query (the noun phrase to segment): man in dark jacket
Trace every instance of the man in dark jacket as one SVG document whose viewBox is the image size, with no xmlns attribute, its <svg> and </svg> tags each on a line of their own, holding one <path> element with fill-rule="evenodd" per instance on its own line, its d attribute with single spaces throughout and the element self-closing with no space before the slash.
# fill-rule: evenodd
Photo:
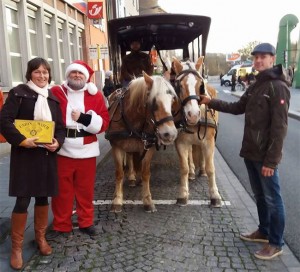
<svg viewBox="0 0 300 272">
<path fill-rule="evenodd" d="M 231 84 L 231 91 L 234 92 L 235 91 L 236 81 L 237 77 L 236 79 L 236 69 L 232 75 Z"/>
<path fill-rule="evenodd" d="M 259 73 L 256 77 L 256 81 L 248 88 L 239 101 L 231 103 L 202 96 L 201 103 L 208 104 L 209 107 L 219 111 L 235 114 L 241 114 L 245 113 L 245 123 L 243 141 L 240 156 L 244 158 L 254 196 L 256 200 L 259 222 L 258 229 L 250 234 L 241 234 L 240 239 L 248 241 L 266 243 L 264 247 L 255 253 L 255 257 L 265 260 L 269 260 L 281 254 L 282 254 L 283 239 L 283 235 L 285 224 L 285 213 L 284 204 L 281 196 L 279 176 L 277 168 L 282 156 L 283 142 L 287 132 L 288 120 L 288 112 L 290 96 L 288 85 L 288 78 L 285 70 L 281 65 L 273 66 L 275 59 L 275 49 L 270 43 L 263 43 L 256 46 L 251 54 L 254 56 L 254 67 Z"/>
<path fill-rule="evenodd" d="M 104 96 L 107 97 L 115 90 L 115 86 L 113 80 L 113 75 L 112 71 L 107 71 L 105 74 L 105 80 L 103 90 Z"/>
<path fill-rule="evenodd" d="M 130 45 L 131 49 L 131 52 L 125 56 L 124 57 L 122 61 L 120 79 L 122 86 L 127 86 L 130 81 L 135 78 L 141 76 L 143 71 L 147 73 L 148 75 L 152 75 L 153 73 L 153 65 L 151 64 L 151 60 L 149 55 L 141 51 L 140 50 L 141 45 L 141 41 L 137 39 L 133 39 Z"/>
</svg>

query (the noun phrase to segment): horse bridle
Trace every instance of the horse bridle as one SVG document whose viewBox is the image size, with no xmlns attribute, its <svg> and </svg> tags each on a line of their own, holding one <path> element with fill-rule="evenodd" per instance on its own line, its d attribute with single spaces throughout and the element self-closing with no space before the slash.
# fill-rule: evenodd
<svg viewBox="0 0 300 272">
<path fill-rule="evenodd" d="M 159 145 L 158 147 L 157 139 L 158 127 L 163 124 L 170 121 L 174 121 L 174 119 L 173 115 L 167 116 L 159 120 L 156 120 L 155 115 L 155 108 L 156 102 L 157 101 L 153 100 L 150 106 L 150 107 L 149 111 L 151 115 L 150 118 L 150 123 L 154 125 L 154 129 L 155 137 L 151 136 L 150 137 L 148 136 L 147 138 L 148 133 L 144 133 L 142 139 L 144 143 L 144 149 L 147 150 L 154 144 L 156 145 L 156 149 L 159 150 Z"/>
<path fill-rule="evenodd" d="M 194 69 L 191 67 L 190 63 L 185 63 L 188 65 L 189 69 L 182 70 L 176 77 L 175 83 L 177 96 L 178 96 L 180 100 L 180 94 L 181 90 L 180 83 L 186 75 L 191 73 L 197 77 L 201 80 L 202 80 L 202 84 L 200 86 L 200 94 L 205 94 L 205 89 L 204 80 L 202 76 Z M 184 107 L 188 101 L 192 100 L 194 99 L 198 101 L 199 104 L 201 98 L 197 95 L 191 95 L 187 97 L 182 101 L 181 102 L 181 106 L 180 110 L 176 113 L 173 115 L 175 116 L 181 111 L 181 113 L 183 117 L 179 124 L 175 125 L 180 128 L 187 133 L 193 134 L 194 132 L 190 131 L 187 127 L 186 116 L 185 117 Z M 198 126 L 198 131 L 197 133 L 199 140 L 203 140 L 205 138 L 206 134 L 207 126 L 213 126 L 209 124 L 208 123 L 207 111 L 208 113 L 209 111 L 214 118 L 214 115 L 211 109 L 208 109 L 207 105 L 205 105 L 205 122 L 204 120 L 205 129 L 203 137 L 200 137 L 200 127 L 202 123 L 203 122 L 199 121 Z M 216 124 L 214 127 L 217 128 Z"/>
<path fill-rule="evenodd" d="M 146 111 L 150 112 L 146 115 L 146 119 L 141 132 L 134 129 L 134 128 L 130 123 L 127 118 L 124 111 L 124 106 L 123 99 L 129 89 L 129 87 L 116 90 L 117 94 L 116 100 L 114 100 L 110 108 L 113 106 L 112 117 L 117 109 L 118 105 L 120 106 L 121 119 L 123 120 L 127 130 L 126 132 L 119 132 L 115 134 L 106 135 L 107 140 L 110 137 L 116 137 L 120 135 L 124 137 L 134 137 L 138 138 L 142 140 L 144 144 L 144 150 L 146 151 L 154 145 L 156 145 L 156 149 L 158 150 L 157 133 L 159 126 L 165 123 L 170 121 L 174 121 L 174 117 L 171 115 L 163 118 L 159 120 L 156 120 L 155 115 L 155 101 L 153 101 L 149 107 L 149 103 L 145 103 Z M 153 130 L 146 132 L 147 123 L 154 126 Z M 145 151 L 141 158 L 142 159 L 145 155 Z M 113 118 L 111 118 L 110 122 L 113 122 Z M 151 117 L 147 120 L 147 116 Z"/>
<path fill-rule="evenodd" d="M 202 80 L 203 88 L 204 91 L 204 86 L 203 79 L 196 70 L 191 67 L 189 63 L 187 63 L 189 69 L 182 70 L 176 77 L 175 82 L 175 90 L 178 97 L 179 97 L 181 106 L 178 112 L 174 113 L 174 116 L 178 115 L 180 111 L 183 117 L 183 119 L 178 126 L 182 127 L 184 131 L 188 132 L 189 133 L 193 133 L 187 129 L 186 116 L 185 117 L 184 106 L 191 100 L 196 100 L 198 104 L 200 101 L 200 97 L 197 95 L 190 95 L 184 99 L 182 101 L 180 97 L 181 89 L 180 83 L 188 74 L 192 74 L 194 75 L 198 78 Z"/>
</svg>

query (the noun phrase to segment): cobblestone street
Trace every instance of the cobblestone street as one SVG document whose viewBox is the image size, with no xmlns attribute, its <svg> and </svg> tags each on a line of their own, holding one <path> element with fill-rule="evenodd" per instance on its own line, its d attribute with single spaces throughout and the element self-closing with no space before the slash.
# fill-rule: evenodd
<svg viewBox="0 0 300 272">
<path fill-rule="evenodd" d="M 69 271 L 158 271 L 227 271 L 299 271 L 299 266 L 294 270 L 290 270 L 286 267 L 285 260 L 292 261 L 293 256 L 286 247 L 283 255 L 271 261 L 256 260 L 252 253 L 261 245 L 242 242 L 239 238 L 240 232 L 252 230 L 256 227 L 254 220 L 245 204 L 248 198 L 244 198 L 245 203 L 241 202 L 240 188 L 231 183 L 234 177 L 218 152 L 216 152 L 216 161 L 217 182 L 222 197 L 225 202 L 222 208 L 211 209 L 207 203 L 209 198 L 206 178 L 198 178 L 190 184 L 190 200 L 198 200 L 184 207 L 173 204 L 176 199 L 179 182 L 179 169 L 174 146 L 155 154 L 152 165 L 151 188 L 152 196 L 155 201 L 163 204 L 156 204 L 157 212 L 147 214 L 139 203 L 141 199 L 141 185 L 131 188 L 124 182 L 124 200 L 133 200 L 132 204 L 125 204 L 121 213 L 115 214 L 110 212 L 110 202 L 113 198 L 114 186 L 114 166 L 110 153 L 99 165 L 97 171 L 97 178 L 95 190 L 95 225 L 100 234 L 92 239 L 79 231 L 76 227 L 76 214 L 74 218 L 74 232 L 68 236 L 60 237 L 51 243 L 55 254 L 45 257 L 36 254 L 27 264 L 23 271 L 53 271 L 58 272 Z M 295 260 L 295 266 L 300 265 Z"/>
</svg>

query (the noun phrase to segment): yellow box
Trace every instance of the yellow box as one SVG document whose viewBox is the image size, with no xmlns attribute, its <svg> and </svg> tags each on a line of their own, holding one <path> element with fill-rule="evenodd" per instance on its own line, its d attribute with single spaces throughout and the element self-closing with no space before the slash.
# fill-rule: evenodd
<svg viewBox="0 0 300 272">
<path fill-rule="evenodd" d="M 23 134 L 26 138 L 39 137 L 39 139 L 35 142 L 41 144 L 45 144 L 52 143 L 53 138 L 54 136 L 55 122 L 53 121 L 49 121 L 29 120 L 24 120 L 16 119 L 15 122 L 15 127 L 19 130 L 21 134 Z"/>
</svg>

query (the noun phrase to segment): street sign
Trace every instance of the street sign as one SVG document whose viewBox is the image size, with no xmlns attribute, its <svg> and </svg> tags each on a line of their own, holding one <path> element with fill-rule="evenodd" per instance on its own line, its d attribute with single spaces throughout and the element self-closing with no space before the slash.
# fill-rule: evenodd
<svg viewBox="0 0 300 272">
<path fill-rule="evenodd" d="M 100 59 L 107 59 L 109 58 L 109 54 L 108 47 L 105 45 L 101 45 L 100 48 Z"/>
<path fill-rule="evenodd" d="M 89 47 L 89 55 L 90 59 L 97 59 L 99 58 L 98 53 L 98 47 L 93 45 L 92 45 L 90 46 Z"/>
<path fill-rule="evenodd" d="M 232 53 L 230 54 L 226 54 L 226 60 L 227 62 L 234 61 L 240 61 L 241 59 L 241 55 L 238 53 Z"/>
<path fill-rule="evenodd" d="M 103 17 L 103 2 L 101 1 L 90 1 L 89 0 L 88 5 L 87 15 L 89 19 L 102 19 Z"/>
</svg>

